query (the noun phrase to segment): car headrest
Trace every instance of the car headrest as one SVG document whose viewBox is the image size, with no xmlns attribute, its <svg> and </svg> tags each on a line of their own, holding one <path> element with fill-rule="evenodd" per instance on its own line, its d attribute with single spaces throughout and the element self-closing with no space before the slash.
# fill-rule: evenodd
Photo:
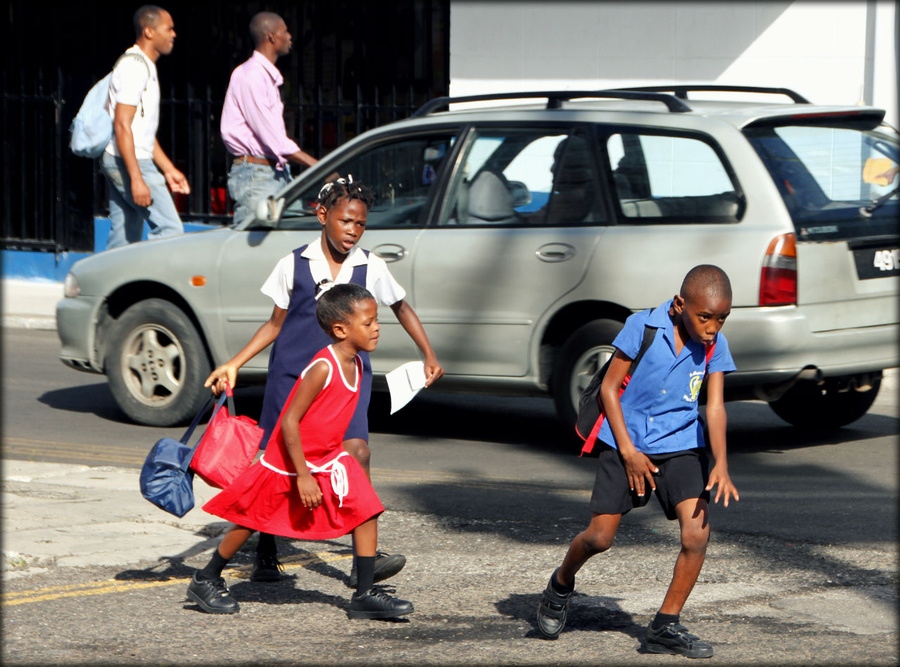
<svg viewBox="0 0 900 667">
<path fill-rule="evenodd" d="M 499 175 L 489 171 L 483 171 L 475 179 L 470 186 L 468 194 L 468 212 L 470 217 L 489 222 L 497 222 L 507 220 L 515 215 L 512 195 Z"/>
</svg>

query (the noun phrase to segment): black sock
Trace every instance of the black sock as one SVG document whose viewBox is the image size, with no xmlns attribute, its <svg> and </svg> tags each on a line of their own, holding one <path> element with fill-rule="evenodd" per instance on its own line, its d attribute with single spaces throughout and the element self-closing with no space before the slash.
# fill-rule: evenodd
<svg viewBox="0 0 900 667">
<path fill-rule="evenodd" d="M 673 615 L 665 614 L 658 612 L 651 623 L 654 630 L 658 630 L 664 626 L 673 623 L 677 624 L 680 620 L 680 614 Z"/>
<path fill-rule="evenodd" d="M 566 586 L 561 583 L 558 578 L 558 570 L 553 573 L 551 580 L 551 584 L 554 590 L 558 593 L 564 595 L 570 593 L 574 590 L 574 580 L 572 585 Z"/>
<path fill-rule="evenodd" d="M 213 580 L 218 579 L 221 575 L 222 571 L 229 561 L 229 560 L 220 555 L 217 548 L 208 564 L 202 569 L 197 571 L 197 578 L 202 579 Z"/>
<path fill-rule="evenodd" d="M 277 549 L 274 535 L 260 532 L 259 534 L 257 548 L 257 555 L 270 555 L 275 556 L 277 553 Z"/>
<path fill-rule="evenodd" d="M 369 591 L 374 583 L 374 576 L 375 556 L 369 557 L 357 556 L 357 587 L 356 594 L 361 595 Z"/>
</svg>

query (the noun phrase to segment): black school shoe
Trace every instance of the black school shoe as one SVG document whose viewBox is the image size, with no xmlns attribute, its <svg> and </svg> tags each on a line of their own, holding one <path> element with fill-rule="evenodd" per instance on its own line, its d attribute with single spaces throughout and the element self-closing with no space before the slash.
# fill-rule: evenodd
<svg viewBox="0 0 900 667">
<path fill-rule="evenodd" d="M 251 573 L 250 577 L 250 581 L 255 582 L 276 582 L 281 580 L 284 567 L 277 558 L 275 554 L 261 554 L 257 553 Z"/>
<path fill-rule="evenodd" d="M 664 654 L 674 654 L 683 655 L 690 658 L 708 658 L 713 656 L 713 647 L 695 635 L 691 633 L 682 625 L 675 623 L 670 623 L 657 630 L 653 628 L 651 623 L 646 630 L 645 650 L 651 653 Z"/>
<path fill-rule="evenodd" d="M 558 569 L 551 576 L 546 588 L 543 592 L 537 612 L 537 627 L 544 638 L 553 640 L 557 639 L 564 627 L 567 619 L 567 604 L 574 590 L 564 594 L 559 593 L 552 584 Z"/>
<path fill-rule="evenodd" d="M 195 572 L 187 590 L 187 597 L 199 605 L 202 610 L 208 613 L 219 614 L 233 614 L 239 612 L 239 604 L 231 597 L 222 577 L 213 580 L 209 579 L 199 579 Z"/>
<path fill-rule="evenodd" d="M 411 613 L 415 610 L 411 602 L 399 599 L 390 595 L 382 587 L 374 586 L 363 595 L 352 594 L 348 618 L 353 619 L 388 619 L 400 617 Z"/>
<path fill-rule="evenodd" d="M 376 558 L 374 568 L 374 584 L 394 576 L 402 570 L 406 563 L 406 557 L 400 554 L 389 554 L 380 551 L 376 553 Z M 351 588 L 356 588 L 358 584 L 358 575 L 355 560 L 354 561 L 347 586 Z"/>
</svg>

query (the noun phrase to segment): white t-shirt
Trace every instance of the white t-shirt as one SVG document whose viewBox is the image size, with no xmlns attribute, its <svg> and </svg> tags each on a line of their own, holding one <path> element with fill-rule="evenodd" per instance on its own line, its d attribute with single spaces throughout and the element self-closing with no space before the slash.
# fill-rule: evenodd
<svg viewBox="0 0 900 667">
<path fill-rule="evenodd" d="M 138 45 L 134 45 L 125 52 L 129 54 L 136 54 L 143 58 L 144 63 L 133 57 L 122 58 L 114 69 L 111 78 L 107 106 L 111 118 L 115 118 L 115 106 L 119 103 L 135 106 L 136 111 L 132 124 L 136 158 L 140 160 L 152 159 L 159 119 L 159 109 L 161 96 L 155 63 L 142 51 Z M 113 156 L 120 156 L 114 135 L 104 151 Z"/>
<path fill-rule="evenodd" d="M 393 277 L 383 259 L 371 252 L 367 257 L 361 248 L 355 247 L 343 263 L 334 283 L 350 283 L 354 267 L 368 264 L 365 288 L 372 293 L 379 305 L 390 306 L 405 298 L 406 292 Z M 259 291 L 271 298 L 277 307 L 287 310 L 294 282 L 294 256 L 293 252 L 280 259 Z M 331 281 L 330 270 L 319 240 L 309 244 L 301 255 L 308 259 L 313 280 L 317 284 L 324 280 Z"/>
</svg>

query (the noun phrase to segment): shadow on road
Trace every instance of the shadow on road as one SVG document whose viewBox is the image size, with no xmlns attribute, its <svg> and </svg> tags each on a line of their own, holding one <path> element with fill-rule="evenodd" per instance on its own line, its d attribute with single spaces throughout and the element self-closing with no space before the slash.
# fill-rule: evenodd
<svg viewBox="0 0 900 667">
<path fill-rule="evenodd" d="M 371 432 L 414 436 L 425 439 L 437 437 L 470 441 L 480 441 L 533 446 L 551 451 L 572 452 L 576 457 L 582 443 L 569 428 L 559 422 L 551 399 L 447 394 L 420 395 L 415 401 L 394 415 L 389 415 L 388 397 L 375 393 L 369 413 Z M 848 426 L 830 432 L 816 432 L 793 427 L 776 416 L 764 402 L 754 401 L 728 402 L 728 444 L 730 452 L 771 451 L 857 441 L 900 430 L 900 418 L 870 413 Z"/>
<path fill-rule="evenodd" d="M 349 556 L 343 569 L 322 560 L 314 552 L 300 546 L 310 542 L 278 538 L 278 559 L 291 571 L 283 572 L 280 582 L 255 583 L 250 581 L 257 539 L 253 537 L 241 549 L 229 563 L 228 570 L 238 581 L 230 585 L 231 592 L 242 602 L 254 602 L 279 605 L 290 604 L 327 604 L 343 610 L 349 609 L 349 600 L 352 590 L 348 587 L 346 597 L 330 595 L 317 590 L 308 590 L 297 586 L 298 576 L 295 570 L 301 568 L 337 580 L 346 585 L 349 581 Z M 189 549 L 175 555 L 160 557 L 156 563 L 146 568 L 122 570 L 113 577 L 120 581 L 168 581 L 175 579 L 189 580 L 196 568 L 184 564 L 186 559 L 208 551 L 218 545 L 223 524 L 216 522 L 197 532 L 198 542 Z M 315 543 L 319 551 L 325 545 L 340 552 L 351 553 L 345 544 L 327 540 Z M 197 605 L 185 601 L 183 609 L 201 611 Z"/>
<path fill-rule="evenodd" d="M 107 421 L 130 423 L 127 417 L 118 407 L 113 397 L 108 385 L 105 381 L 97 383 L 67 387 L 46 392 L 38 397 L 39 402 L 57 410 L 80 413 L 93 414 Z"/>
<path fill-rule="evenodd" d="M 369 410 L 370 432 L 414 436 L 421 439 L 437 438 L 525 445 L 548 451 L 578 454 L 581 444 L 572 430 L 559 422 L 551 398 L 499 397 L 485 395 L 424 393 L 396 414 L 390 415 L 389 396 L 383 392 L 374 392 Z M 792 427 L 778 418 L 764 402 L 745 401 L 728 403 L 730 452 L 774 451 L 863 440 L 887 432 L 900 430 L 900 418 L 870 413 L 844 428 L 829 432 L 806 431 Z M 40 402 L 56 410 L 93 414 L 105 420 L 126 424 L 132 423 L 117 406 L 106 381 L 97 383 L 67 387 L 47 392 L 38 397 Z M 262 405 L 263 387 L 244 387 L 234 392 L 238 413 L 258 420 Z"/>
<path fill-rule="evenodd" d="M 576 591 L 571 598 L 568 609 L 568 618 L 562 633 L 577 632 L 603 632 L 616 631 L 636 639 L 643 639 L 645 632 L 644 627 L 636 623 L 632 615 L 620 608 L 617 598 L 605 596 L 589 596 Z M 536 611 L 541 599 L 541 593 L 535 594 L 513 594 L 496 604 L 497 612 L 509 618 L 530 623 L 532 627 L 525 636 L 529 638 L 544 639 L 537 628 Z"/>
</svg>

